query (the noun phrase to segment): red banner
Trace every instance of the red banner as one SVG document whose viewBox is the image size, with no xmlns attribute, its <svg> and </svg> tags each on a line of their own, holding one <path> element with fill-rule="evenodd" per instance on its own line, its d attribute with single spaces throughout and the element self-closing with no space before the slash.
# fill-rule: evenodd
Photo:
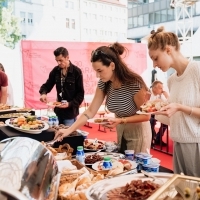
<svg viewBox="0 0 200 200">
<path fill-rule="evenodd" d="M 54 57 L 53 52 L 57 48 L 62 46 L 68 49 L 69 53 L 70 61 L 82 69 L 84 80 L 84 84 L 85 94 L 94 94 L 97 82 L 96 75 L 92 68 L 90 60 L 92 50 L 93 50 L 100 46 L 104 45 L 108 46 L 108 43 L 100 43 L 78 42 L 54 42 L 32 41 L 22 41 L 22 55 L 24 78 L 24 96 L 25 106 L 28 107 L 40 109 L 48 107 L 39 101 L 40 96 L 39 91 L 40 86 L 47 80 L 49 73 L 57 64 Z M 123 44 L 128 50 L 128 55 L 126 55 L 125 60 L 129 67 L 139 74 L 142 74 L 147 67 L 146 45 L 139 43 L 135 43 L 131 44 Z M 48 95 L 48 99 L 52 101 L 56 100 L 56 93 L 55 88 Z"/>
</svg>

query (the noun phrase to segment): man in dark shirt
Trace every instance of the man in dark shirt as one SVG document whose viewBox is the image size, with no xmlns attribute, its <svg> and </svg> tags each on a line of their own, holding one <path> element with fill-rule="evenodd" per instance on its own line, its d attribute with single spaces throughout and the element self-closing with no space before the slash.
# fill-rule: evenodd
<svg viewBox="0 0 200 200">
<path fill-rule="evenodd" d="M 48 102 L 47 97 L 47 93 L 49 93 L 56 84 L 57 97 L 57 101 L 61 102 L 63 100 L 67 100 L 66 104 L 64 104 L 60 106 L 56 106 L 54 110 L 54 111 L 58 117 L 59 121 L 60 124 L 64 124 L 68 126 L 69 126 L 74 123 L 75 120 L 79 113 L 79 107 L 82 102 L 84 98 L 84 94 L 83 77 L 81 69 L 71 63 L 69 59 L 69 54 L 67 49 L 63 47 L 58 47 L 54 52 L 55 60 L 57 61 L 58 65 L 59 66 L 54 67 L 52 71 L 50 72 L 49 77 L 46 82 L 41 87 L 39 91 L 41 95 L 40 99 L 41 101 L 46 103 Z"/>
</svg>

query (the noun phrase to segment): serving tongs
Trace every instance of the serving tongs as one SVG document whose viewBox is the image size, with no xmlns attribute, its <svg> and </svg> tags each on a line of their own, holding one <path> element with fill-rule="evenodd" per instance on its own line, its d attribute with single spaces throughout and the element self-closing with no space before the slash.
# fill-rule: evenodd
<svg viewBox="0 0 200 200">
<path fill-rule="evenodd" d="M 59 141 L 57 139 L 53 139 L 53 140 L 46 142 L 45 141 L 46 146 L 53 146 L 54 144 L 55 143 Z"/>
<path fill-rule="evenodd" d="M 132 168 L 134 169 L 127 170 L 112 176 L 113 175 L 107 176 L 106 175 L 105 179 L 109 179 L 124 175 L 133 174 L 137 173 L 137 172 L 136 168 Z"/>
</svg>

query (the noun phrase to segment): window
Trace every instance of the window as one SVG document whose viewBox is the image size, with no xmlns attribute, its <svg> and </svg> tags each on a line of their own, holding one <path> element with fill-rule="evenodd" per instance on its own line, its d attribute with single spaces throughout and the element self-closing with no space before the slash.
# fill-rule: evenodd
<svg viewBox="0 0 200 200">
<path fill-rule="evenodd" d="M 84 34 L 87 34 L 88 32 L 88 30 L 86 29 L 84 29 Z"/>
<path fill-rule="evenodd" d="M 87 7 L 87 2 L 84 2 L 84 7 Z"/>
<path fill-rule="evenodd" d="M 87 13 L 83 13 L 84 20 L 85 19 L 87 19 Z"/>
<path fill-rule="evenodd" d="M 144 26 L 148 25 L 149 23 L 149 16 L 150 15 L 146 14 L 144 16 Z"/>
<path fill-rule="evenodd" d="M 167 14 L 168 21 L 174 20 L 174 9 L 169 9 L 168 12 L 168 16 Z"/>
<path fill-rule="evenodd" d="M 138 26 L 143 26 L 143 15 L 139 15 L 141 16 L 138 16 Z"/>
<path fill-rule="evenodd" d="M 70 9 L 74 9 L 74 2 L 70 1 L 69 3 L 69 7 Z"/>
<path fill-rule="evenodd" d="M 167 20 L 167 10 L 161 10 L 161 22 L 166 22 Z"/>
<path fill-rule="evenodd" d="M 54 6 L 54 0 L 52 0 L 52 6 Z"/>
<path fill-rule="evenodd" d="M 149 24 L 154 24 L 154 13 L 149 13 Z"/>
<path fill-rule="evenodd" d="M 68 8 L 69 8 L 69 1 L 65 1 L 65 7 Z"/>
<path fill-rule="evenodd" d="M 199 15 L 200 13 L 200 2 L 197 2 L 195 5 L 195 9 L 194 13 L 197 15 Z"/>
<path fill-rule="evenodd" d="M 161 19 L 159 18 L 161 18 L 160 13 L 160 11 L 156 12 L 155 13 L 155 23 L 160 23 Z"/>
<path fill-rule="evenodd" d="M 28 13 L 28 24 L 33 24 L 33 13 Z"/>
<path fill-rule="evenodd" d="M 112 18 L 110 16 L 109 18 L 109 22 L 112 22 Z"/>
<path fill-rule="evenodd" d="M 137 17 L 133 17 L 133 27 L 137 27 L 138 26 L 137 21 Z"/>
<path fill-rule="evenodd" d="M 26 35 L 22 35 L 22 39 L 26 39 Z"/>
<path fill-rule="evenodd" d="M 103 17 L 104 16 L 100 15 L 100 19 L 102 22 L 103 18 Z"/>
<path fill-rule="evenodd" d="M 22 23 L 26 23 L 26 13 L 24 12 L 20 12 L 20 16 L 22 21 L 20 22 Z"/>
<path fill-rule="evenodd" d="M 132 18 L 128 18 L 128 28 L 132 28 L 133 25 Z"/>
<path fill-rule="evenodd" d="M 92 8 L 97 8 L 97 4 L 96 3 L 92 3 Z"/>
<path fill-rule="evenodd" d="M 66 18 L 66 28 L 69 28 L 69 18 Z"/>
<path fill-rule="evenodd" d="M 71 25 L 72 29 L 75 29 L 75 19 L 71 19 Z"/>
<path fill-rule="evenodd" d="M 103 30 L 100 30 L 100 35 L 103 35 Z"/>
<path fill-rule="evenodd" d="M 93 35 L 97 35 L 97 30 L 93 29 L 92 32 Z"/>
</svg>

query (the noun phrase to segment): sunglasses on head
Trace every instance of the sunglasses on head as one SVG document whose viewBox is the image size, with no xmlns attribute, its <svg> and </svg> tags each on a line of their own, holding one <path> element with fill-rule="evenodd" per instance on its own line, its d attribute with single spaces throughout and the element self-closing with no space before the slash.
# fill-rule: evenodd
<svg viewBox="0 0 200 200">
<path fill-rule="evenodd" d="M 105 58 L 104 57 L 108 59 L 112 62 L 113 62 L 113 61 L 107 54 L 100 50 L 96 50 L 92 52 L 92 60 L 97 60 L 101 58 Z"/>
</svg>

